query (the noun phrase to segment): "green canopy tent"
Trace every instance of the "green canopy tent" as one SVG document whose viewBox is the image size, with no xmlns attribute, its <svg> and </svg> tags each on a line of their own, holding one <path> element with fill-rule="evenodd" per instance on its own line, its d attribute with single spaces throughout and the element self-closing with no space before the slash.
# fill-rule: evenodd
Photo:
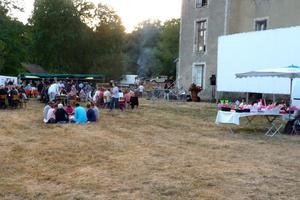
<svg viewBox="0 0 300 200">
<path fill-rule="evenodd" d="M 105 78 L 103 75 L 99 74 L 59 74 L 41 73 L 23 73 L 19 74 L 19 79 L 22 80 L 35 80 L 48 79 L 52 79 L 56 78 L 60 80 L 73 80 L 88 81 L 92 81 L 103 82 Z"/>
</svg>

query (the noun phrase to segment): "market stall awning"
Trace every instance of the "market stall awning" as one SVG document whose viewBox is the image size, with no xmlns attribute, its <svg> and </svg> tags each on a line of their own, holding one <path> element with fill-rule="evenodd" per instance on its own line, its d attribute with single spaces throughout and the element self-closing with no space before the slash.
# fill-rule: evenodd
<svg viewBox="0 0 300 200">
<path fill-rule="evenodd" d="M 43 73 L 23 73 L 18 76 L 22 79 L 35 79 L 50 78 L 67 79 L 71 79 L 88 80 L 103 80 L 104 78 L 104 76 L 100 74 L 61 74 Z"/>
</svg>

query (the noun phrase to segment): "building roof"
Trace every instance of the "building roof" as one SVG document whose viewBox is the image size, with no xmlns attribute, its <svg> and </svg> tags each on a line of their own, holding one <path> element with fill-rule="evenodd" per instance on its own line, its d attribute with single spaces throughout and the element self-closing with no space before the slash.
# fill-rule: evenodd
<svg viewBox="0 0 300 200">
<path fill-rule="evenodd" d="M 27 72 L 32 73 L 47 73 L 46 69 L 45 71 L 41 66 L 35 64 L 21 63 L 21 65 L 25 68 Z"/>
</svg>

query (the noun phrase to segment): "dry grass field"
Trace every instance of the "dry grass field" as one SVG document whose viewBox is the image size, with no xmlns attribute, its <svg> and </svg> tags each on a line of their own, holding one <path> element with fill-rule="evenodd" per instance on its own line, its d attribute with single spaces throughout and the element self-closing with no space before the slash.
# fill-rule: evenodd
<svg viewBox="0 0 300 200">
<path fill-rule="evenodd" d="M 46 125 L 42 123 L 42 113 L 43 105 L 32 100 L 25 109 L 13 110 L 0 110 L 0 199 L 57 199 L 61 200 L 98 199 L 204 199 L 262 199 L 283 199 L 296 200 L 300 199 L 300 137 L 280 135 L 270 138 L 263 135 L 263 129 L 259 134 L 247 129 L 239 129 L 233 135 L 224 127 L 219 127 L 214 124 L 216 112 L 214 105 L 203 103 L 155 103 L 144 100 L 140 109 L 132 111 L 128 110 L 122 113 L 118 111 L 110 113 L 105 110 L 101 112 L 101 120 L 98 124 L 78 125 L 74 124 L 62 125 Z"/>
</svg>

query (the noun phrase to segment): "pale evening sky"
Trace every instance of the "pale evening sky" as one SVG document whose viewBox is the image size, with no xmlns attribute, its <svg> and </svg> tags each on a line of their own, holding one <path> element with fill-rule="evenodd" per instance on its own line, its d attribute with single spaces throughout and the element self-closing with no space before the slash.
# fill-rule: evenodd
<svg viewBox="0 0 300 200">
<path fill-rule="evenodd" d="M 95 4 L 101 2 L 109 5 L 113 7 L 117 13 L 122 19 L 123 24 L 125 27 L 127 32 L 131 32 L 136 25 L 140 22 L 149 19 L 158 19 L 164 21 L 168 19 L 175 18 L 180 18 L 181 2 L 183 0 L 90 0 L 95 3 Z M 24 13 L 18 13 L 17 16 L 21 21 L 25 23 L 31 14 L 33 8 L 33 4 L 34 0 L 23 0 L 23 4 L 25 11 Z"/>
</svg>

